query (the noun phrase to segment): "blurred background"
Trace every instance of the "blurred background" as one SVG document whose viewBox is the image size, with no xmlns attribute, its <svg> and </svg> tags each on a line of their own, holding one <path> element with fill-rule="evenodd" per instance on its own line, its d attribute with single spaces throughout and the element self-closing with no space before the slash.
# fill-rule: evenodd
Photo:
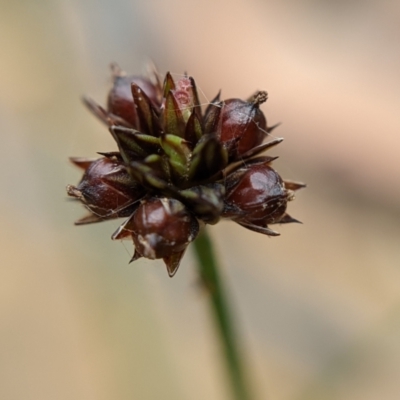
<svg viewBox="0 0 400 400">
<path fill-rule="evenodd" d="M 161 262 L 141 261 L 128 265 L 134 246 L 109 240 L 120 221 L 76 228 L 72 223 L 84 213 L 83 207 L 66 201 L 65 185 L 79 181 L 80 172 L 68 163 L 68 156 L 95 156 L 95 152 L 115 149 L 107 130 L 81 105 L 80 96 L 86 93 L 103 103 L 110 85 L 109 63 L 114 60 L 130 73 L 140 73 L 151 58 L 162 72 L 188 73 L 195 77 L 207 101 L 221 88 L 223 98 L 248 96 L 258 89 L 268 90 L 270 100 L 262 106 L 270 124 L 283 123 L 274 133 L 287 139 L 270 153 L 281 157 L 273 164 L 285 178 L 308 182 L 307 190 L 299 192 L 288 212 L 305 223 L 278 227 L 281 237 L 267 238 L 228 222 L 210 228 L 220 257 L 252 383 L 258 399 L 289 400 L 394 400 L 400 397 L 400 95 L 400 3 L 395 1 L 252 0 L 190 1 L 89 0 L 27 1 L 0 1 L 0 107 L 1 166 L 0 173 L 2 221 L 0 261 L 0 398 L 8 400 L 121 399 L 228 399 L 221 362 L 206 299 L 197 286 L 196 264 L 189 251 L 174 279 L 169 279 Z"/>
</svg>

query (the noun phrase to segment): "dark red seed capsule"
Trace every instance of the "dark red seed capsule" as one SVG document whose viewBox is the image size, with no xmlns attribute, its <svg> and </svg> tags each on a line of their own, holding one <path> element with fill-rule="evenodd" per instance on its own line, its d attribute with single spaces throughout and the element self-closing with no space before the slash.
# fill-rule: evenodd
<svg viewBox="0 0 400 400">
<path fill-rule="evenodd" d="M 228 150 L 231 160 L 237 159 L 249 150 L 261 144 L 266 136 L 267 132 L 267 122 L 263 112 L 259 109 L 259 105 L 266 100 L 266 92 L 259 92 L 261 95 L 255 98 L 254 102 L 249 102 L 238 99 L 231 99 L 224 101 L 221 116 L 220 135 L 220 139 L 225 145 Z"/>
<path fill-rule="evenodd" d="M 183 204 L 177 200 L 169 198 L 153 198 L 142 203 L 135 213 L 132 222 L 129 227 L 132 231 L 132 236 L 136 250 L 139 254 L 147 258 L 156 259 L 169 257 L 175 253 L 182 252 L 198 233 L 199 225 L 195 217 L 189 213 Z"/>
<path fill-rule="evenodd" d="M 83 176 L 81 181 L 77 187 L 68 184 L 67 191 L 70 196 L 77 198 L 82 201 L 91 212 L 97 216 L 103 218 L 112 218 L 128 216 L 133 212 L 130 206 L 143 196 L 143 188 L 136 182 L 134 182 L 120 161 L 108 158 L 102 158 L 90 163 Z"/>
<path fill-rule="evenodd" d="M 278 173 L 266 164 L 255 164 L 240 169 L 228 176 L 226 181 L 227 191 L 225 202 L 225 208 L 224 212 L 225 216 L 239 221 L 245 221 L 254 223 L 258 221 L 264 225 L 277 222 L 285 213 L 287 202 L 293 197 L 293 193 L 285 189 L 284 183 Z"/>
</svg>

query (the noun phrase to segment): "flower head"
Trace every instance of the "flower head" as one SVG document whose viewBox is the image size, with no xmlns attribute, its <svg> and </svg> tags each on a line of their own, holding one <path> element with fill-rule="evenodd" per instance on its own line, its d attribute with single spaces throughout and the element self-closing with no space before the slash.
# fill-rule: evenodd
<svg viewBox="0 0 400 400">
<path fill-rule="evenodd" d="M 85 105 L 107 126 L 118 147 L 118 151 L 99 154 L 103 157 L 96 160 L 72 158 L 72 162 L 85 171 L 82 179 L 78 186 L 67 185 L 67 193 L 82 202 L 91 213 L 76 223 L 82 224 L 120 217 L 128 217 L 111 238 L 116 239 L 132 238 L 135 248 L 134 260 L 143 257 L 151 259 L 163 258 L 170 276 L 174 274 L 189 243 L 194 240 L 201 224 L 215 224 L 222 218 L 227 218 L 251 230 L 272 236 L 278 234 L 269 228 L 268 224 L 297 222 L 286 213 L 287 202 L 294 198 L 293 191 L 299 189 L 303 184 L 285 181 L 269 166 L 275 158 L 257 155 L 279 143 L 284 139 L 278 138 L 262 143 L 274 127 L 268 127 L 265 116 L 259 106 L 267 100 L 267 92 L 256 92 L 249 100 L 229 99 L 221 102 L 219 95 L 209 104 L 203 113 L 194 79 L 186 76 L 175 81 L 168 72 L 162 85 L 157 72 L 148 77 L 127 76 L 115 63 L 112 67 L 114 82 L 108 96 L 107 108 L 104 108 L 89 98 L 84 98 Z"/>
</svg>

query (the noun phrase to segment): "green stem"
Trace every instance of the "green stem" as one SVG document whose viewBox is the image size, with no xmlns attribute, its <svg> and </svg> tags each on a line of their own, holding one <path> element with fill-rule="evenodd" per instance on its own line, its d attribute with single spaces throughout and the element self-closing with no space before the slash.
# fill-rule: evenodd
<svg viewBox="0 0 400 400">
<path fill-rule="evenodd" d="M 251 399 L 245 379 L 242 361 L 237 344 L 236 337 L 229 308 L 229 303 L 226 297 L 223 283 L 220 276 L 218 264 L 213 249 L 212 242 L 204 228 L 194 243 L 195 250 L 197 255 L 201 280 L 209 294 L 213 313 L 219 334 L 227 366 L 229 377 L 234 399 L 239 400 L 249 400 Z"/>
</svg>

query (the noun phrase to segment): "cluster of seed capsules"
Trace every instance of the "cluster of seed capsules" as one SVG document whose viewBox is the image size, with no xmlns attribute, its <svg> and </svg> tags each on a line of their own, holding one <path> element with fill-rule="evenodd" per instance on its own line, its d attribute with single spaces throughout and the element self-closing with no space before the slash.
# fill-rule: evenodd
<svg viewBox="0 0 400 400">
<path fill-rule="evenodd" d="M 259 91 L 246 100 L 232 99 L 221 101 L 219 94 L 202 110 L 194 78 L 186 76 L 176 80 L 167 72 L 163 84 L 155 70 L 146 77 L 126 75 L 117 65 L 112 65 L 113 86 L 108 95 L 107 108 L 102 107 L 89 98 L 84 98 L 84 102 L 91 112 L 107 126 L 117 144 L 118 151 L 98 153 L 101 159 L 71 158 L 73 163 L 85 171 L 78 186 L 67 185 L 67 194 L 81 201 L 89 211 L 88 215 L 77 221 L 77 226 L 122 217 L 127 218 L 112 236 L 112 240 L 132 239 L 136 250 L 131 261 L 144 257 L 150 259 L 163 259 L 169 275 L 174 275 L 189 244 L 193 241 L 203 224 L 215 224 L 221 219 L 229 219 L 250 230 L 271 236 L 280 235 L 268 225 L 296 222 L 286 211 L 288 201 L 294 200 L 294 191 L 306 186 L 301 183 L 283 180 L 271 166 L 271 162 L 277 158 L 260 154 L 281 142 L 283 138 L 275 138 L 263 144 L 274 126 L 269 127 L 260 106 L 267 100 L 267 92 Z"/>
</svg>

